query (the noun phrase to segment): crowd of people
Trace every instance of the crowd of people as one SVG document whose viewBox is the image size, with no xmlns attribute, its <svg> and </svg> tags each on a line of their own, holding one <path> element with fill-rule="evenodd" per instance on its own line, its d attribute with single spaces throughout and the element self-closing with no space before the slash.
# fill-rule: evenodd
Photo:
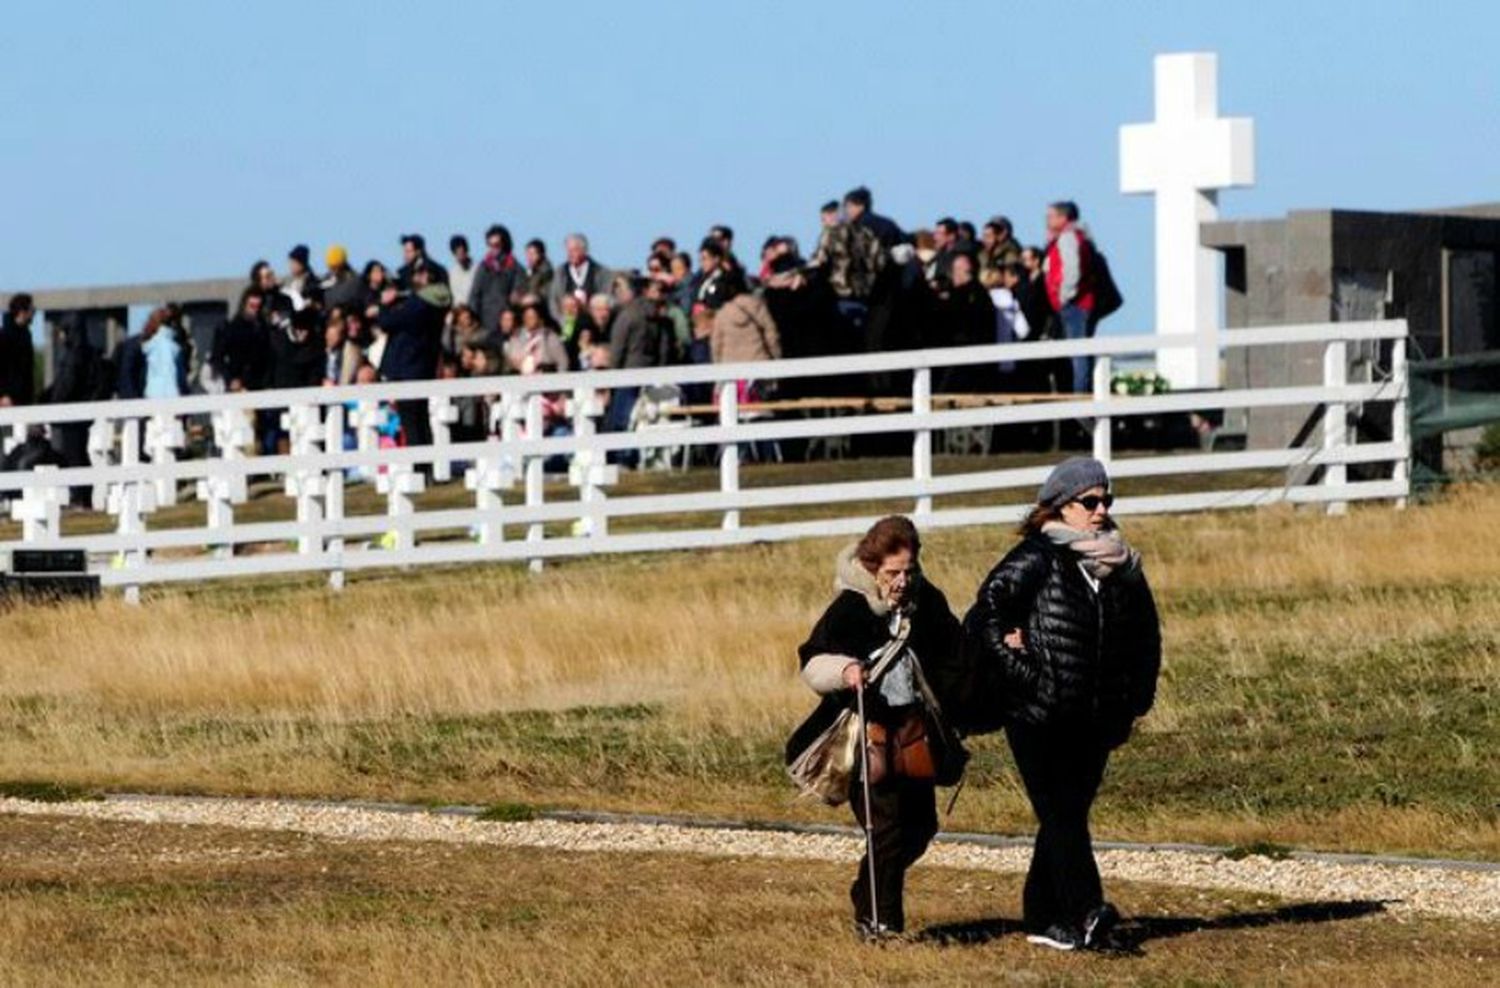
<svg viewBox="0 0 1500 988">
<path fill-rule="evenodd" d="M 96 351 L 80 327 L 64 327 L 53 382 L 44 394 L 33 389 L 30 296 L 13 296 L 0 333 L 0 406 L 105 398 L 171 397 L 193 390 L 220 392 L 616 367 L 641 368 L 683 363 L 737 362 L 1092 335 L 1098 320 L 1118 306 L 1118 294 L 1073 202 L 1060 201 L 1047 207 L 1045 246 L 1024 246 L 1004 215 L 976 226 L 947 216 L 912 234 L 875 210 L 870 190 L 857 188 L 821 208 L 820 232 L 809 255 L 790 234 L 767 237 L 752 268 L 741 261 L 731 228 L 718 224 L 689 254 L 670 237 L 658 237 L 636 269 L 610 269 L 593 257 L 585 234 L 569 234 L 555 263 L 542 239 L 532 239 L 517 253 L 511 232 L 499 222 L 487 229 L 479 257 L 461 233 L 448 239 L 448 264 L 440 263 L 419 233 L 400 236 L 401 263 L 393 268 L 376 259 L 356 268 L 343 246 L 328 246 L 320 274 L 306 245 L 292 247 L 281 273 L 267 260 L 254 263 L 235 310 L 197 361 L 180 310 L 170 304 L 151 312 L 140 333 L 127 337 L 108 358 Z M 1061 364 L 1023 362 L 947 369 L 933 381 L 937 392 L 1089 391 L 1089 361 Z M 860 379 L 807 380 L 794 385 L 804 395 L 904 393 L 910 379 L 895 373 Z M 403 443 L 431 442 L 426 402 L 397 403 Z M 601 424 L 611 430 L 627 429 L 639 389 L 615 389 Z M 266 414 L 257 422 L 258 444 L 267 453 L 284 445 L 277 415 Z M 745 400 L 765 399 L 771 389 L 750 382 Z"/>
</svg>

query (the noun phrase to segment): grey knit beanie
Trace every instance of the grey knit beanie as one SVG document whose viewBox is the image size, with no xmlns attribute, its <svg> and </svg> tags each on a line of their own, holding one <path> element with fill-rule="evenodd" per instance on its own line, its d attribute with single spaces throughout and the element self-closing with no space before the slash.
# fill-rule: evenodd
<svg viewBox="0 0 1500 988">
<path fill-rule="evenodd" d="M 1051 507 L 1061 507 L 1081 492 L 1097 486 L 1109 489 L 1109 478 L 1104 465 L 1092 457 L 1079 456 L 1069 458 L 1056 466 L 1041 487 L 1038 496 L 1038 503 Z"/>
</svg>

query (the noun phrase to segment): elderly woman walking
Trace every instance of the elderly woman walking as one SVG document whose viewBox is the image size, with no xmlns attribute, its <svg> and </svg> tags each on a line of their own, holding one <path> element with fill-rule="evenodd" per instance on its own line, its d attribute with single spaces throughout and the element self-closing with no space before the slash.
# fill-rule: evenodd
<svg viewBox="0 0 1500 988">
<path fill-rule="evenodd" d="M 858 935 L 872 941 L 904 931 L 904 879 L 906 870 L 920 858 L 938 829 L 934 785 L 954 783 L 967 755 L 942 719 L 942 708 L 954 699 L 962 678 L 960 667 L 961 628 L 941 590 L 923 578 L 919 565 L 920 540 L 910 519 L 893 516 L 878 521 L 858 542 L 842 551 L 836 560 L 835 597 L 799 650 L 803 679 L 824 700 L 786 745 L 789 765 L 850 711 L 863 710 L 869 734 L 869 758 L 855 759 L 843 790 L 823 796 L 832 804 L 848 799 L 868 838 L 866 854 L 850 892 Z"/>
<path fill-rule="evenodd" d="M 1152 707 L 1160 664 L 1160 632 L 1156 607 L 1137 552 L 1125 542 L 1109 513 L 1113 500 L 1105 466 L 1092 458 L 1074 457 L 1057 466 L 1040 489 L 1037 503 L 1020 527 L 1023 537 L 988 574 L 964 623 L 971 657 L 992 680 L 992 692 L 1039 828 L 1023 895 L 1024 918 L 1031 942 L 1061 950 L 1104 947 L 1120 915 L 1104 898 L 1087 821 L 1111 751 L 1127 740 L 1134 722 Z"/>
</svg>

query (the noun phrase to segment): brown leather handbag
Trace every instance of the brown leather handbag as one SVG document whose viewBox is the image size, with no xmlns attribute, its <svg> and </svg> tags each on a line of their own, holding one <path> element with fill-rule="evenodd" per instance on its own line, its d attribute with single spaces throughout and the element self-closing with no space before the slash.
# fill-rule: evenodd
<svg viewBox="0 0 1500 988">
<path fill-rule="evenodd" d="M 936 761 L 929 738 L 926 718 L 919 713 L 913 713 L 900 724 L 890 740 L 890 757 L 895 775 L 902 778 L 924 781 L 931 781 L 937 778 Z"/>
<path fill-rule="evenodd" d="M 868 760 L 871 784 L 878 784 L 889 777 L 926 781 L 936 780 L 937 775 L 936 762 L 929 739 L 926 718 L 915 711 L 893 729 L 878 723 L 868 725 Z"/>
</svg>

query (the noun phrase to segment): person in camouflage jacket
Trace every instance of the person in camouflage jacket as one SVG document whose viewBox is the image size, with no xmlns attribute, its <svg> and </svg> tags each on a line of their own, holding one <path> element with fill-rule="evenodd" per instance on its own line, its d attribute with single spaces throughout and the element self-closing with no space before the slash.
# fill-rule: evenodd
<svg viewBox="0 0 1500 988">
<path fill-rule="evenodd" d="M 887 264 L 887 255 L 876 234 L 868 227 L 855 222 L 843 221 L 824 227 L 809 267 L 823 270 L 833 292 L 841 300 L 866 302 L 871 295 L 877 280 Z"/>
</svg>

